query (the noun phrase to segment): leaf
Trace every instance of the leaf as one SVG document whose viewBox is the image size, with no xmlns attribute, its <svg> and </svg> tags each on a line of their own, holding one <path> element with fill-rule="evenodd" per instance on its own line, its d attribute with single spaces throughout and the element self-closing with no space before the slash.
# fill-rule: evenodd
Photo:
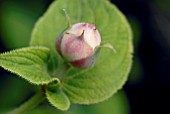
<svg viewBox="0 0 170 114">
<path fill-rule="evenodd" d="M 34 84 L 43 84 L 51 82 L 54 79 L 51 79 L 47 71 L 46 63 L 44 62 L 47 62 L 49 55 L 49 49 L 44 47 L 27 47 L 29 48 L 24 48 L 16 50 L 11 51 L 6 53 L 0 54 L 0 66 L 7 70 L 11 71 L 11 72 L 16 74 L 20 76 L 25 79 Z"/>
<path fill-rule="evenodd" d="M 112 97 L 108 100 L 98 104 L 90 105 L 75 105 L 71 106 L 71 108 L 67 111 L 66 112 L 64 111 L 61 112 L 60 110 L 56 110 L 56 109 L 51 107 L 48 105 L 42 105 L 31 111 L 25 114 L 130 114 L 129 110 L 128 101 L 125 94 L 123 93 L 125 92 L 120 91 L 117 93 Z"/>
<path fill-rule="evenodd" d="M 82 109 L 85 113 L 86 111 L 86 114 L 106 114 L 104 113 L 109 114 L 130 114 L 128 101 L 126 97 L 126 94 L 122 91 L 117 92 L 113 97 L 112 97 L 105 101 L 104 102 L 92 105 L 86 105 L 82 106 L 82 107 L 81 111 Z"/>
<path fill-rule="evenodd" d="M 103 42 L 107 42 L 111 44 L 115 48 L 116 52 L 115 54 L 111 49 L 102 48 L 96 63 L 93 68 L 87 69 L 78 69 L 71 67 L 65 70 L 62 74 L 60 78 L 63 91 L 73 103 L 86 104 L 96 103 L 104 100 L 110 97 L 120 89 L 122 88 L 126 81 L 129 73 L 132 61 L 132 39 L 131 30 L 128 23 L 126 19 L 123 15 L 117 8 L 117 7 L 105 0 L 56 0 L 52 4 L 44 15 L 37 23 L 34 29 L 32 34 L 31 45 L 34 46 L 45 46 L 51 48 L 51 56 L 50 60 L 53 61 L 53 69 L 57 69 L 61 66 L 66 65 L 57 53 L 55 47 L 55 43 L 56 39 L 61 33 L 63 31 L 68 27 L 66 19 L 63 12 L 63 9 L 67 9 L 66 10 L 71 19 L 73 24 L 75 23 L 82 22 L 95 23 L 96 26 L 101 34 Z"/>
<path fill-rule="evenodd" d="M 62 90 L 62 89 L 55 87 L 56 88 L 52 87 L 48 87 L 46 90 L 46 94 L 47 98 L 51 104 L 59 109 L 64 111 L 69 109 L 70 105 L 70 102 L 68 98 Z"/>
</svg>

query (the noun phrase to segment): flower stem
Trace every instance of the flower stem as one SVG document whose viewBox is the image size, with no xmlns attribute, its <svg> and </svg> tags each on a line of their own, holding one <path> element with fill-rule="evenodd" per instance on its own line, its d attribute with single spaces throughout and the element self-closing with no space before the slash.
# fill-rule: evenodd
<svg viewBox="0 0 170 114">
<path fill-rule="evenodd" d="M 22 105 L 19 107 L 15 109 L 10 112 L 6 113 L 9 114 L 23 114 L 28 111 L 34 108 L 45 99 L 45 97 L 42 91 L 36 94 L 30 99 Z"/>
</svg>

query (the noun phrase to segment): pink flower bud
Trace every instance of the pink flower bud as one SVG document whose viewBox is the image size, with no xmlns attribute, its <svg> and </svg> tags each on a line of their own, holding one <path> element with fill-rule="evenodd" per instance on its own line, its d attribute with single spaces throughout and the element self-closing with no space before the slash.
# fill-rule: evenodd
<svg viewBox="0 0 170 114">
<path fill-rule="evenodd" d="M 99 51 L 98 51 L 97 47 L 99 47 L 101 42 L 101 38 L 99 33 L 95 26 L 91 24 L 85 23 L 79 23 L 72 25 L 72 27 L 61 34 L 57 40 L 56 45 L 56 46 L 58 53 L 67 61 L 75 67 L 80 68 L 86 68 L 92 66 L 96 59 Z"/>
</svg>

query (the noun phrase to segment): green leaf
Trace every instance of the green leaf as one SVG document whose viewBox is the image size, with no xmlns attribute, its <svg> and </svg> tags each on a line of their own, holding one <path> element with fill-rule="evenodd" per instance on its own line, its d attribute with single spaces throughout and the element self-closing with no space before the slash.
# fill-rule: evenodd
<svg viewBox="0 0 170 114">
<path fill-rule="evenodd" d="M 55 43 L 56 39 L 61 33 L 63 31 L 68 27 L 68 23 L 63 13 L 63 9 L 67 9 L 66 10 L 71 19 L 73 24 L 75 23 L 82 22 L 95 23 L 96 26 L 101 34 L 103 42 L 107 42 L 111 44 L 115 48 L 116 52 L 115 54 L 112 50 L 106 48 L 102 48 L 96 63 L 93 68 L 87 69 L 78 69 L 71 67 L 65 70 L 59 78 L 61 79 L 61 86 L 64 92 L 73 103 L 86 104 L 96 103 L 104 100 L 110 97 L 120 89 L 122 88 L 126 81 L 129 73 L 132 61 L 132 39 L 131 30 L 128 23 L 126 19 L 123 15 L 117 8 L 117 7 L 110 3 L 106 0 L 56 0 L 52 4 L 44 15 L 37 23 L 34 29 L 32 34 L 31 45 L 34 46 L 45 46 L 50 48 L 51 52 L 51 56 L 50 60 L 53 61 L 53 70 L 59 68 L 64 65 L 67 66 L 57 53 L 55 47 Z"/>
<path fill-rule="evenodd" d="M 86 113 L 87 114 L 130 114 L 128 101 L 126 97 L 126 94 L 122 91 L 117 92 L 113 97 L 112 97 L 105 101 L 104 102 L 92 105 L 86 105 L 82 106 L 82 109 L 80 110 L 84 110 Z"/>
<path fill-rule="evenodd" d="M 70 105 L 70 102 L 68 98 L 65 94 L 61 88 L 55 86 L 53 87 L 48 87 L 46 90 L 46 94 L 47 98 L 51 104 L 59 109 L 64 111 L 69 109 Z"/>
<path fill-rule="evenodd" d="M 116 93 L 113 97 L 109 98 L 109 100 L 103 102 L 98 104 L 88 105 L 75 105 L 71 106 L 69 110 L 65 112 L 65 111 L 56 110 L 55 108 L 51 107 L 47 104 L 48 105 L 42 105 L 31 111 L 25 114 L 130 114 L 129 109 L 128 103 L 128 99 L 127 99 L 125 94 L 123 93 L 125 92 L 120 91 Z"/>
<path fill-rule="evenodd" d="M 0 66 L 7 70 L 20 76 L 25 79 L 34 84 L 43 84 L 48 83 L 54 79 L 51 79 L 47 71 L 46 63 L 44 62 L 47 62 L 49 55 L 49 49 L 44 47 L 27 47 L 29 48 L 24 48 L 16 50 L 15 50 L 1 54 L 0 55 Z"/>
</svg>

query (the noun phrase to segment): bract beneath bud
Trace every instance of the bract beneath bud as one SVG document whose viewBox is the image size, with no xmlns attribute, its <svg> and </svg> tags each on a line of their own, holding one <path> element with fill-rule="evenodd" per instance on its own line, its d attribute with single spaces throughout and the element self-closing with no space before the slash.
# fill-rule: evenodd
<svg viewBox="0 0 170 114">
<path fill-rule="evenodd" d="M 94 25 L 86 23 L 78 23 L 73 25 L 72 26 L 72 27 L 67 30 L 61 35 L 57 38 L 56 47 L 59 54 L 67 61 L 75 67 L 80 68 L 86 68 L 92 66 L 96 59 L 99 51 L 96 50 L 98 50 L 97 47 L 99 47 L 101 42 L 101 37 L 99 33 L 99 32 Z"/>
</svg>

